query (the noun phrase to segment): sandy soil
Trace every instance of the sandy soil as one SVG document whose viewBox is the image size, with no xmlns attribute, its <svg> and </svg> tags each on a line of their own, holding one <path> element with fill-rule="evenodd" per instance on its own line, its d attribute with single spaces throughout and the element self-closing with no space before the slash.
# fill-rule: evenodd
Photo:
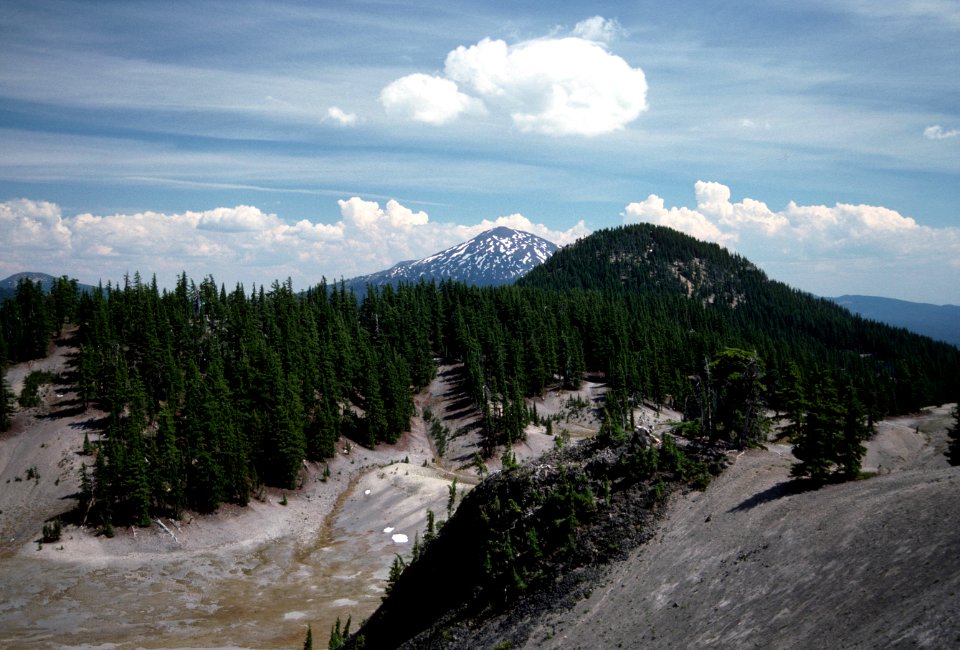
<svg viewBox="0 0 960 650">
<path fill-rule="evenodd" d="M 82 410 L 67 386 L 55 385 L 44 390 L 42 407 L 16 413 L 12 429 L 0 437 L 0 587 L 5 595 L 0 607 L 0 647 L 35 648 L 62 647 L 146 648 L 191 647 L 290 648 L 302 643 L 307 623 L 312 623 L 319 646 L 336 618 L 361 620 L 378 606 L 395 552 L 408 558 L 416 534 L 423 535 L 428 507 L 441 520 L 447 517 L 448 486 L 454 475 L 429 463 L 434 455 L 421 418 L 412 421 L 412 430 L 398 444 L 370 450 L 343 442 L 330 464 L 331 478 L 322 481 L 322 465 L 305 464 L 303 489 L 285 494 L 270 489 L 245 508 L 226 506 L 213 515 L 158 521 L 147 529 L 120 529 L 112 540 L 96 536 L 92 530 L 66 525 L 60 543 L 39 545 L 42 522 L 72 508 L 79 485 L 79 467 L 91 459 L 80 455 L 84 431 L 96 438 L 92 423 L 103 414 Z M 68 358 L 71 350 L 58 347 L 47 360 L 10 367 L 7 379 L 18 391 L 26 374 L 39 367 L 58 373 Z M 36 468 L 39 479 L 26 479 L 28 468 Z M 461 493 L 471 482 L 460 480 Z"/>
<path fill-rule="evenodd" d="M 572 610 L 546 617 L 526 643 L 529 648 L 699 647 L 788 648 L 919 647 L 940 648 L 960 646 L 960 498 L 960 468 L 948 466 L 930 450 L 940 447 L 950 406 L 882 423 L 876 438 L 868 444 L 868 463 L 883 468 L 876 478 L 798 493 L 790 488 L 789 471 L 793 459 L 788 446 L 778 445 L 745 453 L 703 493 L 693 492 L 675 501 L 655 540 L 611 567 L 606 580 Z"/>
</svg>

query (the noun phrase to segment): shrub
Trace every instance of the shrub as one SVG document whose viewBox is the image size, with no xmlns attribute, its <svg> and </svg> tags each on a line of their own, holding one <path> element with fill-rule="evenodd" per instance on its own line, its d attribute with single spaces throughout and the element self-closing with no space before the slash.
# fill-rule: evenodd
<svg viewBox="0 0 960 650">
<path fill-rule="evenodd" d="M 62 523 L 58 516 L 52 521 L 45 523 L 42 530 L 42 542 L 47 543 L 51 543 L 59 541 L 61 539 L 62 529 Z"/>
</svg>

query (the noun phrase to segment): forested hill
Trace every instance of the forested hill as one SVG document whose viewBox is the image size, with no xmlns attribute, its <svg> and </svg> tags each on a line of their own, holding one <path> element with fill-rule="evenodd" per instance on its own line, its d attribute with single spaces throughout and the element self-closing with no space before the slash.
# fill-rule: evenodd
<svg viewBox="0 0 960 650">
<path fill-rule="evenodd" d="M 704 351 L 726 344 L 754 349 L 770 368 L 786 370 L 789 365 L 826 364 L 843 368 L 849 379 L 863 383 L 861 389 L 873 393 L 882 413 L 908 412 L 924 404 L 951 401 L 960 393 L 960 356 L 955 348 L 928 338 L 853 315 L 830 300 L 818 298 L 771 279 L 748 260 L 711 243 L 703 242 L 668 228 L 641 224 L 600 231 L 563 249 L 518 282 L 521 287 L 565 291 L 580 289 L 635 304 L 639 321 L 634 327 L 652 326 L 656 332 L 664 327 L 660 317 L 687 324 L 687 344 L 696 346 L 701 338 L 712 339 Z"/>
<path fill-rule="evenodd" d="M 583 289 L 664 294 L 671 295 L 680 294 L 702 301 L 737 305 L 744 297 L 745 291 L 769 282 L 765 274 L 747 260 L 716 245 L 698 240 L 669 228 L 647 224 L 639 224 L 598 231 L 560 250 L 546 262 L 517 282 L 521 286 L 557 289 Z"/>
<path fill-rule="evenodd" d="M 72 284 L 74 289 L 84 292 L 89 292 L 93 290 L 93 286 L 79 283 L 74 279 L 70 279 L 66 276 L 56 277 L 45 273 L 35 272 L 22 272 L 11 275 L 0 281 L 0 303 L 16 295 L 17 287 L 21 282 L 26 281 L 34 284 L 38 283 L 43 291 L 49 293 L 63 283 Z"/>
</svg>

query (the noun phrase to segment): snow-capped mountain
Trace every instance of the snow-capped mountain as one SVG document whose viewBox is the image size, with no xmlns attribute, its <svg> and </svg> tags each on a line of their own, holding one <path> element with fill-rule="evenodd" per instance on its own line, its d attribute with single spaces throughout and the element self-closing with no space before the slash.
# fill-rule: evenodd
<svg viewBox="0 0 960 650">
<path fill-rule="evenodd" d="M 454 279 L 468 284 L 480 286 L 495 286 L 511 283 L 551 256 L 558 248 L 555 244 L 532 234 L 504 227 L 498 227 L 484 232 L 469 240 L 420 260 L 401 262 L 387 270 L 347 280 L 346 285 L 356 291 L 363 291 L 368 283 L 377 286 L 402 282 L 415 283 L 422 278 L 430 280 Z"/>
</svg>

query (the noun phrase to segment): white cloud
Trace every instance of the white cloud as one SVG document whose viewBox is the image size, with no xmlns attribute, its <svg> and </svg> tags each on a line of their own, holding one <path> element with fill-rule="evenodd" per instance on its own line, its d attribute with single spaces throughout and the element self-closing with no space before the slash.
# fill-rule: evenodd
<svg viewBox="0 0 960 650">
<path fill-rule="evenodd" d="M 289 233 L 306 241 L 329 241 L 342 239 L 344 235 L 344 225 L 341 221 L 334 224 L 313 223 L 305 219 L 298 222 L 292 227 L 289 228 Z"/>
<path fill-rule="evenodd" d="M 923 133 L 924 137 L 931 140 L 937 140 L 953 138 L 960 136 L 960 130 L 957 129 L 945 130 L 939 125 L 933 125 L 926 128 Z"/>
<path fill-rule="evenodd" d="M 624 216 L 625 222 L 647 222 L 669 227 L 688 234 L 702 240 L 720 243 L 736 238 L 735 236 L 723 233 L 718 226 L 711 222 L 702 213 L 683 207 L 666 209 L 662 198 L 652 194 L 643 201 L 630 203 L 626 206 Z"/>
<path fill-rule="evenodd" d="M 388 113 L 403 118 L 435 125 L 441 125 L 450 122 L 463 113 L 471 111 L 482 112 L 483 108 L 479 101 L 459 91 L 457 84 L 449 79 L 419 73 L 415 73 L 395 80 L 383 89 L 380 95 L 380 101 Z"/>
<path fill-rule="evenodd" d="M 86 282 L 118 280 L 126 273 L 156 274 L 161 285 L 170 283 L 182 270 L 197 279 L 210 275 L 230 286 L 237 282 L 267 283 L 290 276 L 301 286 L 312 286 L 324 276 L 330 279 L 348 278 L 387 268 L 400 260 L 421 258 L 453 245 L 490 228 L 503 225 L 531 232 L 563 245 L 589 233 L 582 221 L 565 231 L 554 230 L 516 213 L 471 225 L 431 222 L 426 211 L 412 209 L 391 198 L 384 204 L 355 197 L 338 201 L 340 219 L 333 221 L 301 219 L 293 224 L 253 206 L 220 207 L 210 210 L 170 214 L 148 211 L 131 214 L 63 216 L 57 204 L 22 199 L 0 203 L 0 240 L 9 245 L 0 259 L 0 272 L 8 274 L 25 270 L 65 273 Z"/>
<path fill-rule="evenodd" d="M 663 199 L 655 195 L 627 205 L 623 214 L 625 223 L 645 222 L 672 227 L 700 239 L 734 247 L 748 258 L 764 267 L 772 277 L 823 295 L 862 293 L 944 302 L 944 296 L 956 295 L 955 261 L 960 259 L 960 228 L 933 228 L 919 224 L 915 219 L 885 207 L 859 204 L 801 205 L 791 201 L 783 211 L 772 211 L 765 203 L 749 198 L 733 203 L 729 187 L 720 183 L 699 181 L 695 184 L 696 208 L 677 207 L 665 208 Z M 919 298 L 920 292 L 939 297 Z"/>
<path fill-rule="evenodd" d="M 577 23 L 574 28 L 573 35 L 589 40 L 602 43 L 610 43 L 621 35 L 624 31 L 616 19 L 606 19 L 600 16 L 594 16 Z"/>
<path fill-rule="evenodd" d="M 379 230 L 382 226 L 397 229 L 408 229 L 412 227 L 427 224 L 429 220 L 428 213 L 421 211 L 415 212 L 392 199 L 388 200 L 385 210 L 381 208 L 378 202 L 372 201 L 366 201 L 356 196 L 346 200 L 339 200 L 338 204 L 344 219 L 362 232 L 374 232 Z"/>
<path fill-rule="evenodd" d="M 582 35 L 590 33 L 590 37 L 543 38 L 510 45 L 503 41 L 486 38 L 469 47 L 460 46 L 447 55 L 442 76 L 415 74 L 397 79 L 381 91 L 381 101 L 389 113 L 426 123 L 445 124 L 469 110 L 479 112 L 483 107 L 508 115 L 518 130 L 557 136 L 568 135 L 594 136 L 621 130 L 647 109 L 645 76 L 641 68 L 633 68 L 622 58 L 608 52 L 599 41 L 601 35 L 613 35 L 616 24 L 596 17 L 578 24 L 577 32 Z"/>
<path fill-rule="evenodd" d="M 499 227 L 506 227 L 531 233 L 561 246 L 570 244 L 590 233 L 583 220 L 578 221 L 573 227 L 564 231 L 553 230 L 543 224 L 534 223 L 530 219 L 519 213 L 501 216 L 493 220 L 484 220 L 474 226 L 458 226 L 453 230 L 456 234 L 451 243 L 455 243 L 470 238 L 487 230 Z"/>
<path fill-rule="evenodd" d="M 358 122 L 358 118 L 356 114 L 347 112 L 336 106 L 330 106 L 327 111 L 327 117 L 342 126 L 353 126 Z"/>
<path fill-rule="evenodd" d="M 254 232 L 263 230 L 274 218 L 261 212 L 257 207 L 243 205 L 233 208 L 218 208 L 201 213 L 196 227 L 201 230 L 211 230 L 225 232 Z"/>
<path fill-rule="evenodd" d="M 12 254 L 20 247 L 28 246 L 37 251 L 68 251 L 71 245 L 71 233 L 68 227 L 64 224 L 60 208 L 55 204 L 44 201 L 33 201 L 26 199 L 17 199 L 0 204 L 0 241 L 4 241 L 5 256 Z"/>
</svg>

